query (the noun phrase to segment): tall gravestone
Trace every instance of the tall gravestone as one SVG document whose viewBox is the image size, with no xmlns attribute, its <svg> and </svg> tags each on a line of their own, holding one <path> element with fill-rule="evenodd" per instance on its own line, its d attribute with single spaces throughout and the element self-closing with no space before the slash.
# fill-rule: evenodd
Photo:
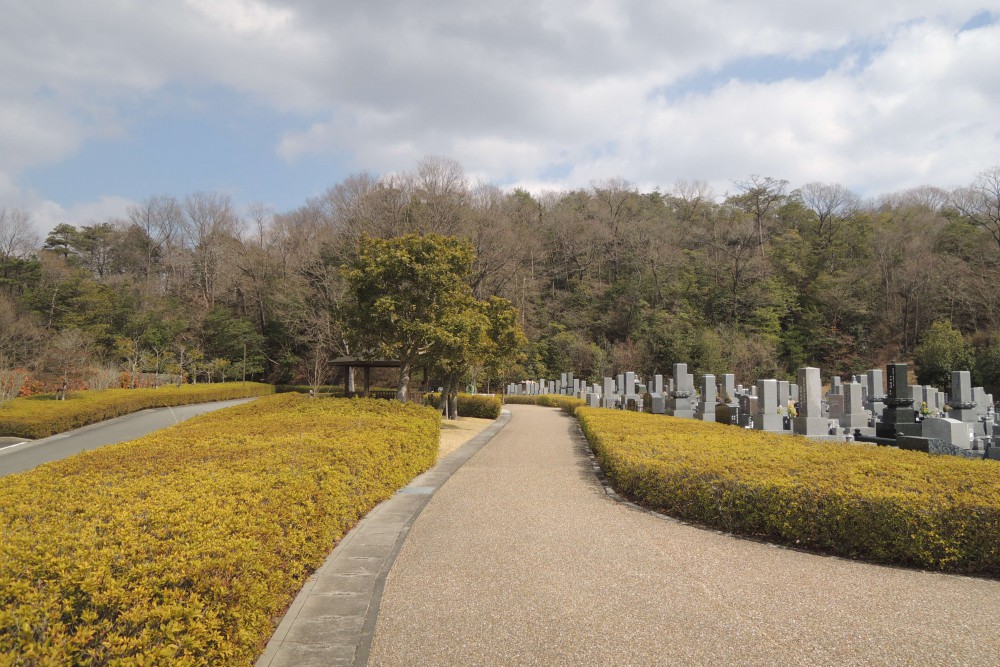
<svg viewBox="0 0 1000 667">
<path fill-rule="evenodd" d="M 822 393 L 822 384 L 819 368 L 812 367 L 798 368 L 797 377 L 800 394 L 798 416 L 792 420 L 794 433 L 806 436 L 827 436 L 829 431 L 828 420 L 823 416 Z"/>
<path fill-rule="evenodd" d="M 697 409 L 697 418 L 703 421 L 716 422 L 717 390 L 715 376 L 711 374 L 702 375 L 700 392 L 701 396 Z"/>
<path fill-rule="evenodd" d="M 778 384 L 776 379 L 766 379 L 757 381 L 757 411 L 754 415 L 754 429 L 773 432 L 779 432 L 784 430 L 784 421 L 783 416 L 777 412 L 778 402 Z"/>
<path fill-rule="evenodd" d="M 724 374 L 722 377 L 722 391 L 719 402 L 716 407 L 716 422 L 734 425 L 739 425 L 739 405 L 734 374 Z"/>
<path fill-rule="evenodd" d="M 885 405 L 886 396 L 883 377 L 883 371 L 880 369 L 872 369 L 867 371 L 866 377 L 867 391 L 867 397 L 866 406 L 871 410 L 873 415 L 877 420 L 881 419 Z"/>
<path fill-rule="evenodd" d="M 649 392 L 644 395 L 644 407 L 645 411 L 655 414 L 665 414 L 666 406 L 666 398 L 664 391 L 663 376 L 659 374 L 654 375 L 652 385 Z"/>
<path fill-rule="evenodd" d="M 950 402 L 951 411 L 947 414 L 949 418 L 957 420 L 967 424 L 972 424 L 976 435 L 984 435 L 985 431 L 981 426 L 979 410 L 975 392 L 972 386 L 970 371 L 953 371 Z"/>
<path fill-rule="evenodd" d="M 667 403 L 666 414 L 677 417 L 694 418 L 694 412 L 692 398 L 694 391 L 693 376 L 687 372 L 687 363 L 675 363 L 673 367 L 673 377 L 675 384 L 675 389 L 670 392 L 670 398 Z"/>
<path fill-rule="evenodd" d="M 735 374 L 724 374 L 722 377 L 722 391 L 721 402 L 729 404 L 736 404 L 737 400 L 736 395 L 737 391 L 735 379 Z"/>
<path fill-rule="evenodd" d="M 886 370 L 887 382 L 887 394 L 881 423 L 877 424 L 876 433 L 878 437 L 897 439 L 901 436 L 921 437 L 921 427 L 917 421 L 912 399 L 909 395 L 908 376 L 908 366 L 904 363 L 889 363 Z"/>
<path fill-rule="evenodd" d="M 843 385 L 844 408 L 843 413 L 839 421 L 840 426 L 852 434 L 857 430 L 861 430 L 862 435 L 871 436 L 875 434 L 874 428 L 869 426 L 869 418 L 863 404 L 862 385 L 857 382 L 850 382 Z"/>
<path fill-rule="evenodd" d="M 601 402 L 601 407 L 612 409 L 617 407 L 617 403 L 618 397 L 615 391 L 615 380 L 610 377 L 603 377 L 603 390 Z"/>
</svg>

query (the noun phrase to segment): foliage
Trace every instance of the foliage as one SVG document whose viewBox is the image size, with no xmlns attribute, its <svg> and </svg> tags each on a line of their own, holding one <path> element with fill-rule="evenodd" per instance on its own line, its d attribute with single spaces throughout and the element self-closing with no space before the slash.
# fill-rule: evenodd
<svg viewBox="0 0 1000 667">
<path fill-rule="evenodd" d="M 30 438 L 40 438 L 149 408 L 176 406 L 273 394 L 274 386 L 248 382 L 223 384 L 170 386 L 153 389 L 110 389 L 102 391 L 88 391 L 72 392 L 65 400 L 57 401 L 52 394 L 13 399 L 0 410 L 0 435 Z"/>
<path fill-rule="evenodd" d="M 408 375 L 409 369 L 423 359 L 432 360 L 435 349 L 458 345 L 465 328 L 478 329 L 478 323 L 469 323 L 467 315 L 476 301 L 467 280 L 474 260 L 474 252 L 471 246 L 457 239 L 434 234 L 412 234 L 391 239 L 361 238 L 356 259 L 346 272 L 352 303 L 345 316 L 352 348 L 373 358 L 398 359 L 403 365 L 403 373 Z"/>
<path fill-rule="evenodd" d="M 25 212 L 0 209 L 15 226 L 14 250 L 0 250 L 0 350 L 14 357 L 7 366 L 24 368 L 37 377 L 67 373 L 67 381 L 85 380 L 87 369 L 114 362 L 116 336 L 135 341 L 143 356 L 142 372 L 187 374 L 189 380 L 238 375 L 245 355 L 250 376 L 285 383 L 333 383 L 327 361 L 345 355 L 399 356 L 397 350 L 356 349 L 343 327 L 350 291 L 340 267 L 366 265 L 377 245 L 384 264 L 375 270 L 386 286 L 411 291 L 413 311 L 386 321 L 420 328 L 428 303 L 440 308 L 460 292 L 480 303 L 503 298 L 529 341 L 523 355 L 483 361 L 482 352 L 507 352 L 520 346 L 513 339 L 489 349 L 489 340 L 500 340 L 475 313 L 432 321 L 416 355 L 446 385 L 455 373 L 479 386 L 524 377 L 552 377 L 567 370 L 593 381 L 626 368 L 647 374 L 669 373 L 672 362 L 685 361 L 693 372 L 734 372 L 744 385 L 762 376 L 789 377 L 804 364 L 841 376 L 912 357 L 934 322 L 948 321 L 978 346 L 1000 335 L 994 280 L 1000 267 L 997 197 L 1000 168 L 983 170 L 969 186 L 950 192 L 926 186 L 865 201 L 837 183 L 807 183 L 796 188 L 779 177 L 756 175 L 734 180 L 728 193 L 713 193 L 706 183 L 679 182 L 671 189 L 642 192 L 619 177 L 593 183 L 590 187 L 536 196 L 487 184 L 470 185 L 454 161 L 429 158 L 412 170 L 383 177 L 355 173 L 291 212 L 246 211 L 241 219 L 225 195 L 153 196 L 129 208 L 125 219 L 56 227 L 40 251 Z M 423 237 L 427 272 L 408 265 L 420 255 L 400 239 Z M 969 369 L 981 380 L 997 375 L 984 352 Z M 432 265 L 462 274 L 462 279 L 437 280 Z M 386 323 L 380 316 L 366 324 L 374 341 Z M 433 237 L 465 249 L 451 256 Z M 434 366 L 432 357 L 454 363 L 462 370 Z M 68 357 L 59 352 L 75 341 L 81 345 Z"/>
<path fill-rule="evenodd" d="M 934 385 L 942 388 L 951 386 L 951 371 L 974 369 L 975 361 L 971 346 L 966 342 L 962 334 L 946 321 L 932 323 L 915 350 L 917 383 Z"/>
<path fill-rule="evenodd" d="M 715 424 L 656 415 L 584 408 L 577 411 L 581 426 L 611 482 L 619 491 L 658 511 L 735 533 L 757 536 L 841 556 L 945 571 L 1000 575 L 1000 466 L 993 462 L 839 443 L 826 443 Z"/>
<path fill-rule="evenodd" d="M 510 395 L 504 396 L 504 402 L 510 404 L 518 404 L 535 405 L 545 407 L 556 407 L 571 415 L 575 414 L 576 408 L 586 405 L 584 400 L 573 397 L 556 394 L 547 394 L 545 395 Z"/>
<path fill-rule="evenodd" d="M 458 417 L 470 417 L 490 419 L 495 419 L 499 417 L 502 406 L 500 398 L 496 395 L 474 394 L 459 393 L 457 401 Z M 439 408 L 441 397 L 441 393 L 427 393 L 424 398 L 426 404 L 435 408 Z"/>
<path fill-rule="evenodd" d="M 0 544 L 0 664 L 105 664 L 251 665 L 273 631 L 275 622 L 311 573 L 358 518 L 436 461 L 440 417 L 432 410 L 415 405 L 373 400 L 311 399 L 288 393 L 201 417 L 135 441 L 102 448 L 0 480 L 0 521 L 5 535 Z"/>
</svg>

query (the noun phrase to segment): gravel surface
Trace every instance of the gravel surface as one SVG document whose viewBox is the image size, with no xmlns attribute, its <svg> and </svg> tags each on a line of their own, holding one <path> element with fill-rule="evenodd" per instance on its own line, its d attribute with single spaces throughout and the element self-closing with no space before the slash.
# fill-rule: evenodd
<svg viewBox="0 0 1000 667">
<path fill-rule="evenodd" d="M 995 623 L 1000 609 L 1000 582 L 879 566 L 802 553 L 695 528 L 632 508 L 608 497 L 594 475 L 575 421 L 555 409 L 512 405 L 513 420 L 435 494 L 414 525 L 387 579 L 369 665 L 1000 665 L 1000 634 Z"/>
</svg>

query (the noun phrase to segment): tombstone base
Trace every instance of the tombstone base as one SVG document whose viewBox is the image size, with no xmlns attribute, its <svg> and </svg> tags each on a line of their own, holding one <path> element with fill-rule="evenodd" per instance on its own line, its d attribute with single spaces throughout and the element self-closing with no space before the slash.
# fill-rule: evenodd
<svg viewBox="0 0 1000 667">
<path fill-rule="evenodd" d="M 676 410 L 666 409 L 664 414 L 675 417 L 691 419 L 695 418 L 695 413 L 693 409 L 678 409 Z"/>
<path fill-rule="evenodd" d="M 754 415 L 754 429 L 771 432 L 784 432 L 784 416 L 773 412 L 773 414 L 758 414 Z"/>
<path fill-rule="evenodd" d="M 707 422 L 716 422 L 716 404 L 699 404 L 695 419 Z"/>
<path fill-rule="evenodd" d="M 646 394 L 646 403 L 647 411 L 653 414 L 665 414 L 666 406 L 665 398 L 661 395 L 657 394 Z"/>
<path fill-rule="evenodd" d="M 829 436 L 829 423 L 826 418 L 806 417 L 797 417 L 792 420 L 794 433 L 800 435 L 811 437 L 818 436 Z"/>
</svg>

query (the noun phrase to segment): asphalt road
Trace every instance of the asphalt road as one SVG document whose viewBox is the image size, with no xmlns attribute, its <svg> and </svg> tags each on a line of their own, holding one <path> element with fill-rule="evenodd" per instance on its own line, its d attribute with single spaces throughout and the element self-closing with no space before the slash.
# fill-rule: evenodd
<svg viewBox="0 0 1000 667">
<path fill-rule="evenodd" d="M 201 414 L 244 403 L 255 399 L 250 398 L 145 410 L 38 440 L 9 444 L 9 439 L 0 442 L 0 476 L 21 472 L 45 463 L 58 460 L 88 450 L 111 444 L 131 440 L 186 420 Z"/>
</svg>

